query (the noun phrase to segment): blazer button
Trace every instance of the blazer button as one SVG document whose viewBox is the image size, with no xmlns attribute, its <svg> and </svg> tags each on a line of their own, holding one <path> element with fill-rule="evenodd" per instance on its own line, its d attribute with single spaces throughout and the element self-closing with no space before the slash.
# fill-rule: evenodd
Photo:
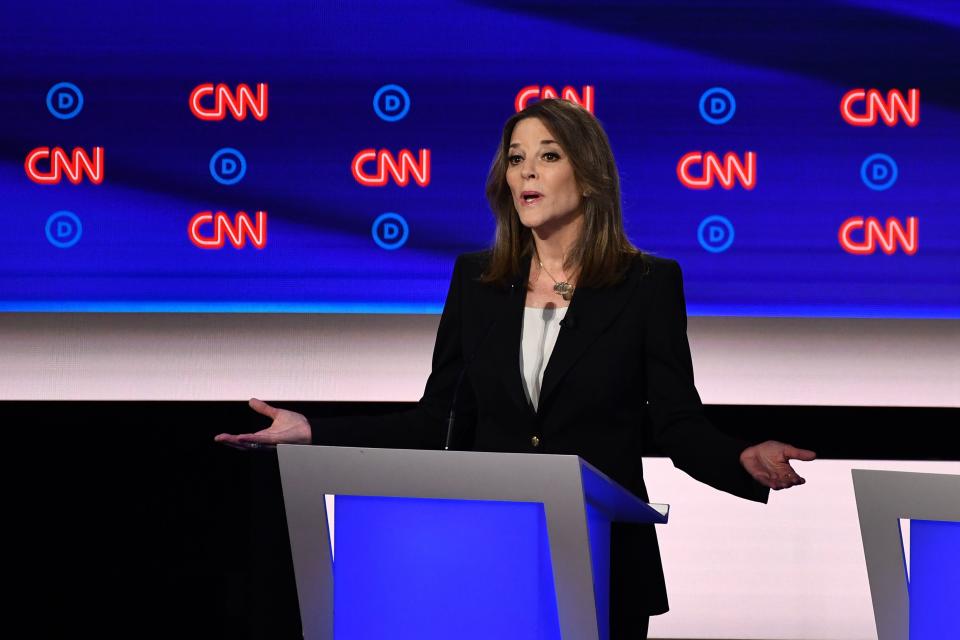
<svg viewBox="0 0 960 640">
<path fill-rule="evenodd" d="M 531 439 L 531 443 L 533 447 L 538 447 L 540 443 L 540 440 L 538 436 L 534 435 Z"/>
</svg>

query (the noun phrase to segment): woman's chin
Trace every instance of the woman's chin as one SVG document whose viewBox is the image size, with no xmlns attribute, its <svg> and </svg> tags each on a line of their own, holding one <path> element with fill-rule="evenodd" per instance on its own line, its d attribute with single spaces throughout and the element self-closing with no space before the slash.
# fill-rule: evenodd
<svg viewBox="0 0 960 640">
<path fill-rule="evenodd" d="M 534 230 L 542 224 L 542 221 L 538 219 L 520 217 L 520 221 L 521 225 L 529 229 Z"/>
<path fill-rule="evenodd" d="M 562 220 L 558 220 L 555 216 L 545 215 L 541 211 L 531 210 L 527 210 L 519 213 L 519 219 L 522 225 L 532 230 L 545 229 L 551 227 L 562 226 Z"/>
<path fill-rule="evenodd" d="M 541 237 L 545 237 L 551 235 L 569 225 L 576 223 L 577 215 L 567 216 L 560 218 L 550 216 L 528 215 L 520 215 L 519 218 L 521 224 Z"/>
</svg>

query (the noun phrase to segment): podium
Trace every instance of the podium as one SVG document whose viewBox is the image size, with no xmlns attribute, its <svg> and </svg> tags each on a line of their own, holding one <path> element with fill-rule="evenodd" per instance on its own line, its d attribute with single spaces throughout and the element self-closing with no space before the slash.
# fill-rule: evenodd
<svg viewBox="0 0 960 640">
<path fill-rule="evenodd" d="M 853 469 L 852 476 L 877 632 L 878 640 L 937 640 L 960 637 L 960 617 L 956 614 L 960 597 L 960 475 Z M 909 520 L 911 573 L 907 576 L 901 520 Z"/>
<path fill-rule="evenodd" d="M 644 503 L 578 456 L 280 445 L 278 457 L 304 636 L 305 640 L 495 638 L 604 640 L 608 637 L 610 522 L 667 523 L 669 506 Z M 327 495 L 334 495 L 333 531 L 328 525 Z"/>
</svg>

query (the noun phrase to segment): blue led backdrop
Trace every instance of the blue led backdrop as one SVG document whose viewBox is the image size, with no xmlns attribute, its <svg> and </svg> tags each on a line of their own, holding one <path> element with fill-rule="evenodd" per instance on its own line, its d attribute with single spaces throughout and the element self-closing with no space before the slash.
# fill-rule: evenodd
<svg viewBox="0 0 960 640">
<path fill-rule="evenodd" d="M 503 122 L 526 102 L 552 96 L 575 100 L 593 111 L 608 131 L 621 171 L 627 231 L 638 247 L 681 261 L 690 313 L 708 315 L 960 318 L 960 191 L 953 151 L 960 139 L 960 100 L 953 71 L 960 56 L 960 19 L 947 2 L 527 2 L 517 7 L 498 2 L 189 2 L 161 2 L 18 3 L 4 8 L 0 29 L 3 215 L 5 232 L 0 240 L 0 311 L 186 311 L 439 312 L 456 254 L 488 246 L 494 227 L 482 190 Z"/>
</svg>

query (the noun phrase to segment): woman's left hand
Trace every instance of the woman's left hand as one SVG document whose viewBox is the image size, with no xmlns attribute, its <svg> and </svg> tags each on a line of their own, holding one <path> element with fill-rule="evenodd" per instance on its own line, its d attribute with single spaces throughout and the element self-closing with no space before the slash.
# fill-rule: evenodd
<svg viewBox="0 0 960 640">
<path fill-rule="evenodd" d="M 775 490 L 784 489 L 797 485 L 804 484 L 805 480 L 796 473 L 789 463 L 791 459 L 810 461 L 816 459 L 816 454 L 812 451 L 800 449 L 781 442 L 771 440 L 747 448 L 740 455 L 741 464 L 756 481 Z"/>
</svg>

